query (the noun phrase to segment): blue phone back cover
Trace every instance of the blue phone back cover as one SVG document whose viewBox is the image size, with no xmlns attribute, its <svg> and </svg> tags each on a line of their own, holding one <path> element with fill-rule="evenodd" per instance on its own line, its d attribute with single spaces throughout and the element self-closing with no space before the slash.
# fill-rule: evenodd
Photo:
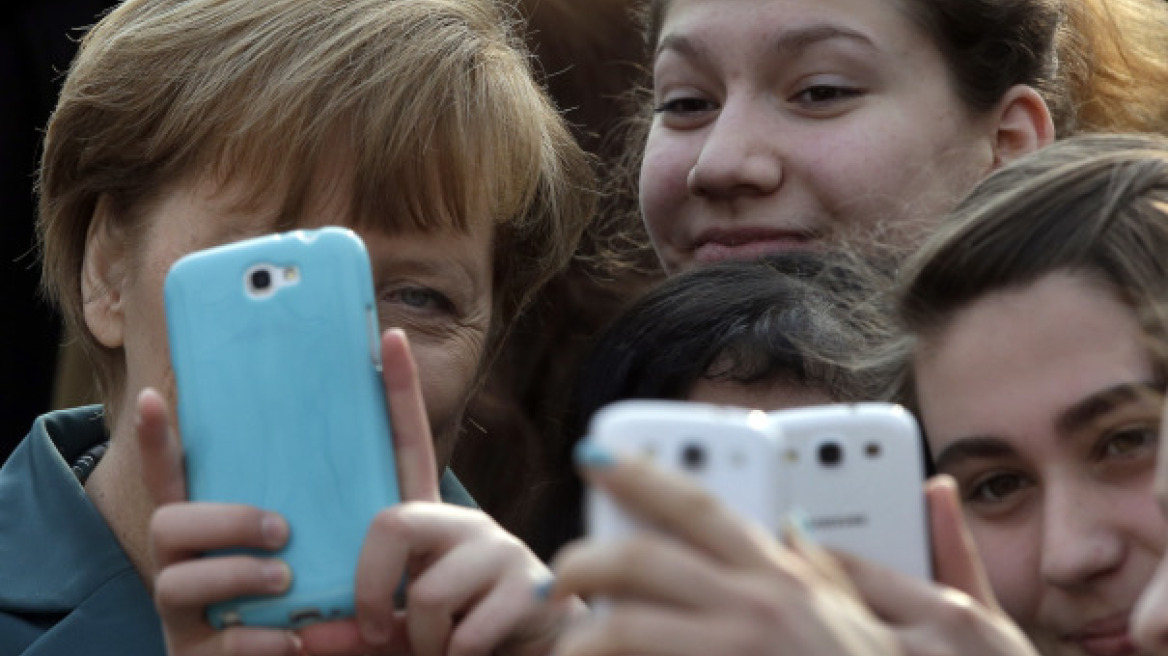
<svg viewBox="0 0 1168 656">
<path fill-rule="evenodd" d="M 261 237 L 185 256 L 172 267 L 165 289 L 171 356 L 176 379 L 179 423 L 185 451 L 189 493 L 192 500 L 243 503 L 282 513 L 292 527 L 289 543 L 278 554 L 293 570 L 292 588 L 284 596 L 235 600 L 209 610 L 212 623 L 287 626 L 351 614 L 355 565 L 370 521 L 377 511 L 399 500 L 384 389 L 378 369 L 380 360 L 377 317 L 368 257 L 361 239 L 347 229 L 328 228 Z M 297 268 L 296 280 L 262 299 L 249 294 L 245 281 L 250 268 L 259 265 Z"/>
</svg>

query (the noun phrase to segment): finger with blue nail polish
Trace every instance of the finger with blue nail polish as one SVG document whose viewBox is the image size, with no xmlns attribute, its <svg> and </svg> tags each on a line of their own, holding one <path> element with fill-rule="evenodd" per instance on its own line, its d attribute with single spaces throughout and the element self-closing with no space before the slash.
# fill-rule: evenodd
<svg viewBox="0 0 1168 656">
<path fill-rule="evenodd" d="M 576 463 L 580 466 L 591 469 L 606 469 L 612 467 L 616 461 L 616 457 L 612 452 L 590 440 L 586 439 L 577 444 L 574 454 Z"/>
</svg>

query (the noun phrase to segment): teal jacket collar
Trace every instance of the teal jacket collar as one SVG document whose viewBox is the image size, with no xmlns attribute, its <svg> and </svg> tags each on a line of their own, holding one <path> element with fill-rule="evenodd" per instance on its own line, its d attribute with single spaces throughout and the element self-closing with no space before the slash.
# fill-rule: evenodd
<svg viewBox="0 0 1168 656">
<path fill-rule="evenodd" d="M 18 447 L 0 472 L 0 579 L 0 609 L 17 608 L 34 612 L 65 612 L 77 606 L 110 579 L 134 569 L 103 518 L 92 504 L 70 468 L 70 463 L 91 447 L 107 439 L 99 405 L 47 414 L 37 419 L 29 435 Z"/>
<path fill-rule="evenodd" d="M 0 470 L 0 654 L 49 655 L 82 653 L 94 656 L 126 654 L 165 655 L 165 645 L 149 593 L 101 515 L 91 503 L 68 464 L 93 446 L 106 440 L 100 407 L 92 406 L 40 416 L 27 437 Z"/>
</svg>

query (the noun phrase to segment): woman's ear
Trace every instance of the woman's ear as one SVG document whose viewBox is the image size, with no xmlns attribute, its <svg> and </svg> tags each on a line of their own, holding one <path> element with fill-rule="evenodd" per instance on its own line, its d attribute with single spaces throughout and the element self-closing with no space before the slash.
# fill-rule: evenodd
<svg viewBox="0 0 1168 656">
<path fill-rule="evenodd" d="M 87 232 L 82 266 L 81 289 L 84 320 L 89 330 L 100 344 L 108 348 L 118 348 L 123 345 L 124 329 L 124 298 L 127 279 L 127 268 L 128 247 L 124 228 L 118 224 L 112 200 L 103 193 L 96 204 Z"/>
<path fill-rule="evenodd" d="M 1050 111 L 1045 101 L 1033 87 L 1019 84 L 1010 88 L 999 102 L 995 110 L 996 126 L 993 140 L 994 146 L 994 156 L 992 168 L 996 170 L 1015 160 L 1050 144 L 1055 140 L 1055 131 Z"/>
</svg>

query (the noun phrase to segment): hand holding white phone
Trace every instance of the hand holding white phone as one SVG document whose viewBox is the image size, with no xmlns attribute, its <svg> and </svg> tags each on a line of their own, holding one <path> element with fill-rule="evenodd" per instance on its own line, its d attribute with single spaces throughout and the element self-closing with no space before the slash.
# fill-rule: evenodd
<svg viewBox="0 0 1168 656">
<path fill-rule="evenodd" d="M 931 580 L 931 565 L 923 488 L 924 468 L 921 439 L 914 418 L 900 406 L 881 403 L 823 405 L 768 413 L 692 402 L 635 400 L 616 403 L 600 410 L 591 422 L 587 439 L 604 450 L 647 457 L 658 465 L 689 475 L 723 504 L 777 536 L 784 519 L 790 515 L 806 528 L 809 537 L 826 546 L 844 551 L 923 580 Z M 639 525 L 601 492 L 588 491 L 586 521 L 589 537 L 608 540 L 629 536 Z"/>
</svg>

